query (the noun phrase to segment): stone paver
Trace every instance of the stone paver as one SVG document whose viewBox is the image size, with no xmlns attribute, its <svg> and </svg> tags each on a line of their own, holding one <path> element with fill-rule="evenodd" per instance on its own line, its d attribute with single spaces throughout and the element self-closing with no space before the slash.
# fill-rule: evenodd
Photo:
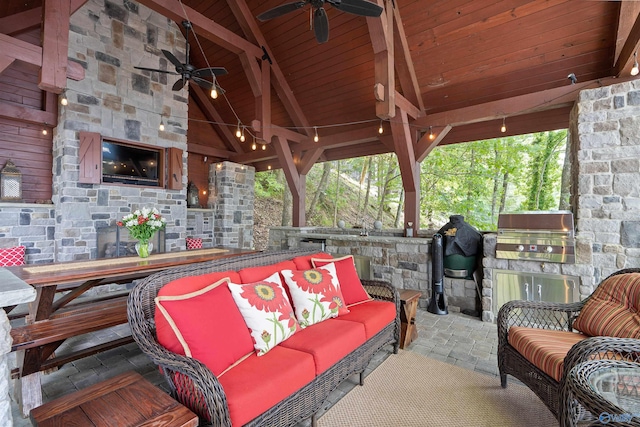
<svg viewBox="0 0 640 427">
<path fill-rule="evenodd" d="M 440 316 L 429 313 L 422 309 L 418 309 L 416 321 L 419 336 L 404 350 L 413 351 L 424 356 L 494 377 L 498 376 L 496 351 L 497 347 L 497 329 L 495 324 L 483 322 L 479 319 L 456 313 Z M 46 402 L 111 377 L 125 371 L 136 370 L 148 380 L 166 391 L 167 387 L 164 383 L 164 379 L 147 356 L 142 353 L 134 343 L 125 346 L 79 360 L 64 366 L 58 370 L 42 376 L 43 400 Z M 318 414 L 319 416 L 359 383 L 358 375 L 354 375 L 338 387 L 329 397 Z M 390 346 L 376 354 L 365 372 L 369 373 L 390 356 Z M 12 413 L 15 427 L 32 427 L 30 420 L 20 417 L 16 403 L 12 401 Z M 115 333 L 121 335 L 126 332 L 120 327 Z M 70 346 L 81 345 L 77 342 L 70 342 Z M 306 427 L 310 423 L 304 422 L 299 427 Z M 84 341 L 96 338 L 88 335 Z M 64 345 L 59 351 L 64 352 Z"/>
</svg>

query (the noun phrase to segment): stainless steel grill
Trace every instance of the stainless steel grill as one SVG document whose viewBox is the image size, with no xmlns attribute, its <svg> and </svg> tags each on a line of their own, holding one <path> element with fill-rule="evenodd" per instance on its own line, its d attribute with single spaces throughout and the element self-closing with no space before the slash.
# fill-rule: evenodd
<svg viewBox="0 0 640 427">
<path fill-rule="evenodd" d="M 504 259 L 516 259 L 562 263 L 575 263 L 575 246 L 573 213 L 564 211 L 556 211 L 552 212 L 530 212 L 501 214 L 498 219 L 498 230 L 496 252 L 496 257 Z"/>
</svg>

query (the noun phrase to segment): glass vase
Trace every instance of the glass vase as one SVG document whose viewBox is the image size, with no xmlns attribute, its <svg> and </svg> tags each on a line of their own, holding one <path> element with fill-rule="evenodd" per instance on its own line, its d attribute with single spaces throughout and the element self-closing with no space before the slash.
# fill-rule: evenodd
<svg viewBox="0 0 640 427">
<path fill-rule="evenodd" d="M 153 247 L 153 243 L 150 242 L 145 240 L 139 240 L 135 245 L 135 249 L 139 257 L 143 258 L 147 258 L 150 254 L 152 251 Z"/>
</svg>

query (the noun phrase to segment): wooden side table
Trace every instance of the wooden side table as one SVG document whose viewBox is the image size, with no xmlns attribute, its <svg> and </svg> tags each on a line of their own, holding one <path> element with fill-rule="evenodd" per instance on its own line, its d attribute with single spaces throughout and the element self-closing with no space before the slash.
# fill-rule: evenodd
<svg viewBox="0 0 640 427">
<path fill-rule="evenodd" d="M 129 427 L 147 425 L 170 427 L 194 427 L 198 425 L 198 417 L 188 409 L 173 399 L 166 393 L 145 380 L 140 374 L 132 371 L 93 385 L 57 399 L 35 408 L 30 412 L 31 419 L 34 426 L 64 426 L 68 425 Z"/>
<path fill-rule="evenodd" d="M 401 309 L 400 313 L 401 323 L 400 348 L 403 349 L 410 344 L 413 340 L 417 338 L 417 328 L 415 324 L 415 320 L 418 303 L 420 296 L 422 295 L 420 291 L 410 290 L 405 289 L 399 291 L 401 303 Z"/>
</svg>

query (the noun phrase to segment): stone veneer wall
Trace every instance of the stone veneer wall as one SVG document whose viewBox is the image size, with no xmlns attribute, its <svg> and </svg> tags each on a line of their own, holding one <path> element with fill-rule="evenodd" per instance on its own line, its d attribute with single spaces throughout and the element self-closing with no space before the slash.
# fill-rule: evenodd
<svg viewBox="0 0 640 427">
<path fill-rule="evenodd" d="M 188 208 L 187 211 L 187 220 L 186 233 L 187 237 L 197 238 L 201 238 L 203 243 L 203 248 L 210 248 L 216 245 L 214 235 L 214 211 L 210 209 Z"/>
<path fill-rule="evenodd" d="M 167 251 L 184 248 L 186 233 L 187 90 L 173 92 L 165 74 L 144 72 L 132 68 L 138 66 L 166 69 L 169 65 L 159 49 L 171 50 L 179 59 L 184 59 L 184 38 L 174 23 L 145 7 L 129 0 L 90 0 L 72 16 L 70 21 L 69 58 L 81 64 L 86 70 L 86 78 L 81 81 L 68 80 L 66 95 L 69 102 L 66 107 L 60 106 L 59 122 L 54 134 L 53 149 L 53 199 L 56 220 L 55 241 L 56 262 L 96 258 L 96 229 L 113 224 L 125 214 L 137 208 L 156 206 L 167 219 Z M 166 148 L 175 147 L 183 150 L 183 189 L 169 190 L 163 188 L 79 183 L 79 131 L 97 132 L 104 136 Z M 162 115 L 166 131 L 158 131 Z"/>
<path fill-rule="evenodd" d="M 209 176 L 209 192 L 208 206 L 213 206 L 214 212 L 214 242 L 218 245 L 249 249 L 253 249 L 254 196 L 255 168 L 227 161 L 210 165 Z"/>
<path fill-rule="evenodd" d="M 47 204 L 0 203 L 0 248 L 5 248 L 17 246 L 26 246 L 26 263 L 31 264 L 54 262 L 55 209 L 53 205 Z"/>
<path fill-rule="evenodd" d="M 583 297 L 591 294 L 597 284 L 611 273 L 623 268 L 640 267 L 640 81 L 636 80 L 605 87 L 582 91 L 571 115 L 573 182 L 574 186 L 572 204 L 577 216 L 576 230 L 579 247 L 577 263 L 584 265 L 581 290 Z"/>
</svg>

